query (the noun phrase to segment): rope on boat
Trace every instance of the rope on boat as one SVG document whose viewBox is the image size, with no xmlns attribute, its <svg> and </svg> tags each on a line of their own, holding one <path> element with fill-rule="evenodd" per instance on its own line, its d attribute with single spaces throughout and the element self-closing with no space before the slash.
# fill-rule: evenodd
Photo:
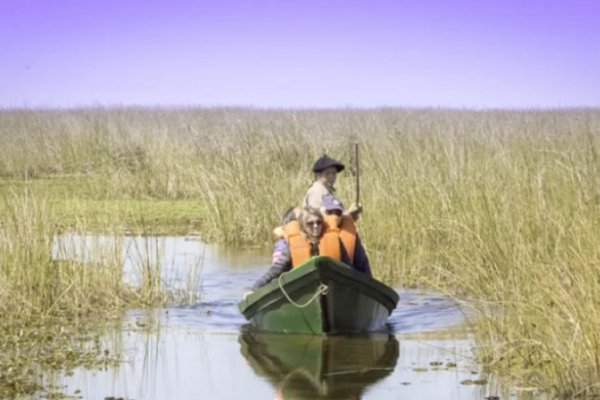
<svg viewBox="0 0 600 400">
<path fill-rule="evenodd" d="M 311 304 L 315 299 L 321 295 L 327 294 L 328 290 L 328 286 L 323 283 L 320 284 L 315 293 L 307 302 L 303 304 L 299 304 L 294 301 L 288 294 L 284 289 L 282 280 L 283 274 L 279 276 L 278 281 L 279 287 L 282 292 L 288 301 L 292 304 L 298 308 L 304 308 Z"/>
</svg>

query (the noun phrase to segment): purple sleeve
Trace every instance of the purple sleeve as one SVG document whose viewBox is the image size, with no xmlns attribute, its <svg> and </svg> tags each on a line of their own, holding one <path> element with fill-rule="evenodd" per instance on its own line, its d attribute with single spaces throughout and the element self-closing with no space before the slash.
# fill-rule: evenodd
<svg viewBox="0 0 600 400">
<path fill-rule="evenodd" d="M 287 246 L 285 239 L 279 239 L 274 245 L 272 257 L 272 264 L 274 264 L 285 250 L 286 250 Z"/>
<path fill-rule="evenodd" d="M 286 244 L 284 251 L 280 255 L 277 260 L 265 273 L 252 287 L 252 290 L 256 290 L 270 282 L 274 279 L 278 277 L 284 272 L 289 271 L 292 267 L 290 252 Z"/>
</svg>

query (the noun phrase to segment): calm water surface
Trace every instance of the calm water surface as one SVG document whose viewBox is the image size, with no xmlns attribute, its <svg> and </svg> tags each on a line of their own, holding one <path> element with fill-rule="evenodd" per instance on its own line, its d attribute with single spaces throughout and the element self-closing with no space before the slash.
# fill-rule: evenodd
<svg viewBox="0 0 600 400">
<path fill-rule="evenodd" d="M 298 335 L 259 334 L 250 329 L 237 309 L 237 304 L 243 294 L 270 264 L 270 254 L 253 251 L 229 251 L 186 237 L 142 238 L 57 237 L 54 253 L 55 258 L 76 258 L 88 260 L 98 253 L 97 248 L 116 240 L 121 241 L 122 257 L 127 279 L 136 282 L 136 270 L 149 262 L 161 264 L 164 285 L 196 293 L 200 300 L 191 305 L 151 311 L 130 312 L 122 329 L 104 340 L 122 352 L 124 362 L 116 368 L 101 371 L 80 369 L 54 380 L 69 394 L 76 393 L 84 399 L 122 398 L 139 400 L 172 399 L 482 399 L 495 394 L 493 383 L 472 360 L 473 338 L 465 328 L 465 315 L 454 302 L 437 293 L 399 289 L 400 303 L 389 319 L 390 333 L 355 337 L 321 337 Z M 485 378 L 488 384 L 470 384 Z"/>
</svg>

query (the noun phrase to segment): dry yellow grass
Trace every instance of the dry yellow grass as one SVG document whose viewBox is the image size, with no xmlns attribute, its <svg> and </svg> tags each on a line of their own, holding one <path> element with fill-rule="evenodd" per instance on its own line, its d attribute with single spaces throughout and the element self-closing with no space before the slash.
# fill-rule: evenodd
<svg viewBox="0 0 600 400">
<path fill-rule="evenodd" d="M 349 164 L 352 144 L 356 139 L 361 145 L 361 194 L 365 212 L 359 225 L 378 278 L 411 286 L 429 286 L 470 300 L 481 316 L 477 326 L 482 346 L 478 352 L 487 364 L 511 377 L 515 375 L 525 383 L 565 395 L 600 394 L 600 329 L 600 246 L 600 110 L 502 111 L 406 110 L 328 110 L 280 111 L 237 109 L 110 109 L 62 111 L 0 111 L 0 175 L 6 178 L 28 179 L 56 174 L 75 174 L 89 182 L 86 193 L 93 198 L 195 199 L 207 210 L 203 227 L 204 237 L 235 244 L 267 244 L 272 226 L 286 207 L 297 203 L 310 182 L 310 166 L 326 147 L 329 154 Z M 346 171 L 338 180 L 339 194 L 348 204 L 353 198 L 353 180 Z"/>
</svg>

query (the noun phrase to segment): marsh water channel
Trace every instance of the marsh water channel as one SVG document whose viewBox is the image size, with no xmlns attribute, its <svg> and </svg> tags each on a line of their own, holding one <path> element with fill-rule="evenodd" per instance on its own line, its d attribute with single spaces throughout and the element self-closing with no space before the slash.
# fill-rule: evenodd
<svg viewBox="0 0 600 400">
<path fill-rule="evenodd" d="M 264 251 L 230 250 L 206 244 L 194 237 L 129 237 L 65 236 L 55 239 L 54 257 L 89 261 L 101 253 L 98 249 L 118 240 L 125 272 L 124 279 L 136 284 L 140 268 L 160 267 L 162 283 L 190 298 L 190 304 L 149 311 L 131 311 L 119 330 L 102 339 L 118 351 L 122 360 L 117 366 L 102 370 L 79 369 L 48 378 L 50 383 L 58 385 L 66 393 L 85 399 L 117 398 L 142 400 L 165 399 L 429 399 L 484 399 L 495 395 L 493 381 L 473 360 L 474 339 L 468 330 L 464 311 L 451 299 L 433 292 L 397 288 L 401 300 L 389 320 L 389 333 L 351 337 L 337 336 L 326 337 L 259 333 L 250 328 L 236 307 L 243 294 L 270 264 L 270 254 Z"/>
</svg>

